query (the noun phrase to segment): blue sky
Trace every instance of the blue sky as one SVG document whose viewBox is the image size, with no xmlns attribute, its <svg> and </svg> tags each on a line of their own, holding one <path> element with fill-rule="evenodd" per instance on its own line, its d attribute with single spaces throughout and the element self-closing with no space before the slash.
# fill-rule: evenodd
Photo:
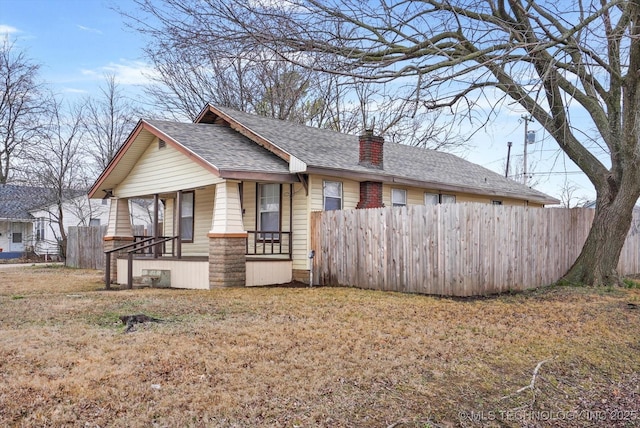
<svg viewBox="0 0 640 428">
<path fill-rule="evenodd" d="M 119 85 L 129 96 L 140 92 L 140 86 L 148 81 L 143 74 L 152 72 L 144 62 L 142 50 L 144 43 L 142 36 L 125 27 L 122 16 L 114 8 L 133 11 L 135 6 L 131 0 L 0 0 L 0 37 L 7 36 L 34 61 L 41 64 L 41 77 L 52 86 L 56 94 L 67 100 L 97 94 L 104 81 L 105 73 L 114 74 Z M 507 142 L 512 140 L 511 171 L 522 160 L 524 135 L 524 126 L 520 118 L 525 111 L 503 109 L 498 119 L 475 134 L 464 157 L 499 173 L 503 173 L 507 151 Z M 560 151 L 556 143 L 546 136 L 534 122 L 529 129 L 539 132 L 536 144 L 528 146 L 530 165 L 534 173 L 551 172 L 550 174 L 536 174 L 532 181 L 537 189 L 558 198 L 565 179 L 577 187 L 574 197 L 596 198 L 593 188 L 583 175 L 574 172 L 579 170 Z"/>
<path fill-rule="evenodd" d="M 139 36 L 125 27 L 121 15 L 112 9 L 116 7 L 132 9 L 133 5 L 131 1 L 125 0 L 0 0 L 0 34 L 16 41 L 17 47 L 26 51 L 28 56 L 34 61 L 41 64 L 41 77 L 53 86 L 56 93 L 66 98 L 81 94 L 91 95 L 103 84 L 105 72 L 115 74 L 121 86 L 137 85 L 146 81 L 142 73 L 145 68 L 141 50 L 143 42 Z"/>
</svg>

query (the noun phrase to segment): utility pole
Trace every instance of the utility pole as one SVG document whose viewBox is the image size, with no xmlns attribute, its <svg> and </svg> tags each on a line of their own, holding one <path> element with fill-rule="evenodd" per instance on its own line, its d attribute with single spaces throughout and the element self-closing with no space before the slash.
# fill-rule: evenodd
<svg viewBox="0 0 640 428">
<path fill-rule="evenodd" d="M 505 177 L 508 178 L 509 168 L 510 160 L 510 156 L 511 148 L 513 143 L 509 141 L 507 144 L 508 146 L 507 159 L 506 164 Z"/>
<path fill-rule="evenodd" d="M 527 173 L 527 145 L 535 142 L 535 132 L 532 131 L 532 135 L 530 137 L 528 130 L 528 123 L 534 121 L 531 115 L 524 115 L 520 117 L 524 122 L 525 125 L 524 130 L 524 146 L 523 169 L 523 184 L 527 185 L 528 176 Z"/>
</svg>

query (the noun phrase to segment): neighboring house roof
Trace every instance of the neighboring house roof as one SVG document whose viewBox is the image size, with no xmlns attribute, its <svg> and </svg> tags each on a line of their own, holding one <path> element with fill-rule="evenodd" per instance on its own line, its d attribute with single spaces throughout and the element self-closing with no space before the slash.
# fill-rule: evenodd
<svg viewBox="0 0 640 428">
<path fill-rule="evenodd" d="M 483 167 L 451 154 L 388 142 L 384 144 L 384 166 L 382 170 L 359 164 L 359 137 L 327 130 L 209 105 L 202 112 L 195 123 L 180 123 L 156 120 L 141 120 L 113 160 L 97 180 L 90 192 L 90 197 L 101 197 L 100 191 L 117 184 L 118 177 L 124 178 L 153 136 L 170 141 L 207 169 L 223 178 L 251 179 L 260 174 L 297 181 L 297 173 L 312 173 L 343 177 L 361 181 L 379 181 L 439 190 L 522 199 L 544 204 L 557 204 L 558 200 L 500 175 Z"/>
<path fill-rule="evenodd" d="M 11 185 L 7 183 L 0 186 L 0 219 L 5 220 L 32 220 L 33 216 L 28 212 L 37 207 L 41 206 L 51 201 L 51 190 L 46 188 L 38 187 Z"/>
</svg>

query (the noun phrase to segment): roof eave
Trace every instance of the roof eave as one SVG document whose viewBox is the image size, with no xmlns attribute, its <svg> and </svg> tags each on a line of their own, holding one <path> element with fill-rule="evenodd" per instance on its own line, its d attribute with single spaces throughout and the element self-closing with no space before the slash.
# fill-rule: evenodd
<svg viewBox="0 0 640 428">
<path fill-rule="evenodd" d="M 328 175 L 350 179 L 370 181 L 377 181 L 389 184 L 396 184 L 424 188 L 432 188 L 435 190 L 440 190 L 487 196 L 506 197 L 515 199 L 543 204 L 556 204 L 560 202 L 556 199 L 551 197 L 545 198 L 534 195 L 526 195 L 514 192 L 506 192 L 492 191 L 485 189 L 450 184 L 441 182 L 425 181 L 401 177 L 376 171 L 366 172 L 353 171 L 335 168 L 319 167 L 307 167 L 307 173 L 311 174 Z"/>
<path fill-rule="evenodd" d="M 94 198 L 99 191 L 103 191 L 102 186 L 105 181 L 125 155 L 128 150 L 135 142 L 137 138 L 143 130 L 150 132 L 154 136 L 163 140 L 168 144 L 196 162 L 197 163 L 214 174 L 219 175 L 219 172 L 215 165 L 211 164 L 195 153 L 187 148 L 164 132 L 144 120 L 140 119 L 133 131 L 129 135 L 122 146 L 111 161 L 104 170 L 90 189 L 87 196 L 91 199 Z"/>
<path fill-rule="evenodd" d="M 219 172 L 222 179 L 231 179 L 253 181 L 277 182 L 288 183 L 295 183 L 300 181 L 297 175 L 285 173 L 263 172 L 240 170 L 234 170 L 220 169 Z"/>
<path fill-rule="evenodd" d="M 116 153 L 109 163 L 99 176 L 91 187 L 88 192 L 88 196 L 91 200 L 101 189 L 102 185 L 106 179 L 111 173 L 121 159 L 143 129 L 143 120 L 139 120 L 135 127 L 128 136 L 124 143 Z"/>
</svg>

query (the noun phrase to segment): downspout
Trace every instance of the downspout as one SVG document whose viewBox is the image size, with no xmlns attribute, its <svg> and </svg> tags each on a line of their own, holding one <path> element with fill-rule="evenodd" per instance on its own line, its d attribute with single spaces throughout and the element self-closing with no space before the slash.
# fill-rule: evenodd
<svg viewBox="0 0 640 428">
<path fill-rule="evenodd" d="M 310 282 L 309 287 L 313 287 L 313 276 L 314 264 L 315 250 L 311 250 L 309 254 L 310 274 Z"/>
</svg>

